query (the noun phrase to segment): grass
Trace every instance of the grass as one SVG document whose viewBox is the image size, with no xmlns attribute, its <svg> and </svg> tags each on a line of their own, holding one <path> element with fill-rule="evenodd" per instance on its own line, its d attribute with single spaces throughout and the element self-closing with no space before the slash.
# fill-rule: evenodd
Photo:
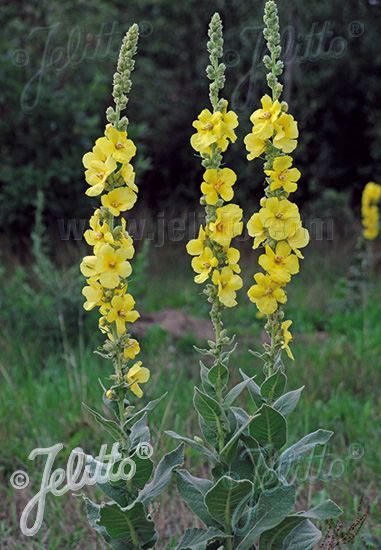
<svg viewBox="0 0 381 550">
<path fill-rule="evenodd" d="M 62 292 L 67 304 L 62 312 L 56 303 L 57 286 L 35 287 L 21 270 L 12 277 L 3 277 L 2 316 L 0 330 L 0 422 L 1 443 L 0 482 L 0 549 L 56 549 L 105 548 L 87 525 L 82 504 L 70 494 L 57 498 L 49 494 L 42 529 L 36 537 L 26 538 L 20 532 L 18 523 L 21 512 L 27 502 L 39 489 L 45 459 L 28 460 L 29 452 L 36 447 L 48 447 L 61 441 L 64 447 L 57 458 L 55 467 L 64 467 L 71 450 L 79 445 L 87 453 L 97 454 L 101 444 L 111 442 L 84 410 L 82 402 L 99 409 L 101 393 L 98 378 L 109 375 L 110 364 L 92 352 L 102 340 L 96 328 L 97 315 L 95 311 L 83 318 L 79 291 Z M 292 418 L 289 438 L 290 442 L 320 427 L 336 432 L 323 462 L 323 472 L 318 473 L 319 458 L 315 458 L 311 472 L 319 480 L 303 482 L 298 497 L 298 506 L 313 505 L 330 496 L 344 508 L 344 523 L 350 525 L 362 494 L 372 509 L 362 534 L 380 538 L 379 509 L 381 504 L 377 485 L 379 481 L 380 383 L 381 327 L 380 287 L 378 282 L 373 288 L 368 304 L 365 324 L 361 300 L 356 294 L 350 296 L 351 303 L 343 303 L 336 282 L 346 275 L 350 262 L 351 243 L 323 242 L 310 244 L 300 274 L 290 286 L 287 314 L 293 321 L 295 363 L 287 360 L 289 388 L 306 386 L 300 403 Z M 142 341 L 142 360 L 150 367 L 152 375 L 143 400 L 155 399 L 167 390 L 168 395 L 150 415 L 150 426 L 154 441 L 155 459 L 176 445 L 163 433 L 167 428 L 192 437 L 198 433 L 197 419 L 192 406 L 193 387 L 199 380 L 198 357 L 192 346 L 197 343 L 191 333 L 174 342 L 160 327 L 154 325 Z M 183 310 L 204 320 L 208 320 L 208 305 L 192 281 L 189 260 L 181 248 L 151 250 L 146 284 L 139 301 L 147 312 L 157 312 L 164 307 Z M 225 313 L 226 328 L 236 333 L 240 345 L 231 366 L 231 378 L 237 382 L 239 368 L 251 375 L 262 375 L 260 362 L 247 351 L 261 348 L 263 320 L 256 318 L 256 308 L 247 304 L 245 292 L 250 283 L 246 274 L 246 288 L 239 294 L 239 306 Z M 156 519 L 165 539 L 164 549 L 174 546 L 185 528 L 192 525 L 193 519 L 172 488 L 163 498 Z M 32 481 L 26 490 L 14 491 L 9 483 L 11 473 L 18 469 L 27 471 Z M 195 474 L 208 476 L 205 465 L 192 450 L 186 449 L 186 465 Z M 242 246 L 242 265 L 244 273 L 254 273 L 256 263 L 250 250 Z M 358 537 L 350 547 L 354 549 L 375 548 Z M 244 394 L 241 404 L 249 409 L 253 406 Z M 85 492 L 100 500 L 100 494 L 86 487 Z M 306 464 L 299 471 L 299 478 L 306 478 Z"/>
</svg>

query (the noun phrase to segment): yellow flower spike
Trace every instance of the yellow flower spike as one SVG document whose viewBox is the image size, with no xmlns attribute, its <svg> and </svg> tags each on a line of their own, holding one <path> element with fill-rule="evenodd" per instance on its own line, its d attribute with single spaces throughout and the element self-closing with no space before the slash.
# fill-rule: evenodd
<svg viewBox="0 0 381 550">
<path fill-rule="evenodd" d="M 280 284 L 272 280 L 269 275 L 266 275 L 262 273 L 256 273 L 254 277 L 257 284 L 250 287 L 248 291 L 248 296 L 251 301 L 256 304 L 260 312 L 265 315 L 271 315 L 278 309 L 278 303 L 284 304 L 287 300 L 287 296 L 285 292 L 281 287 Z"/>
<path fill-rule="evenodd" d="M 100 194 L 104 189 L 104 185 L 108 177 L 115 171 L 117 167 L 117 163 L 112 157 L 108 157 L 105 161 L 95 160 L 88 162 L 88 158 L 85 160 L 86 154 L 83 159 L 85 168 L 88 168 L 85 172 L 85 178 L 87 182 L 91 187 L 86 190 L 86 194 L 90 196 L 96 196 Z"/>
<path fill-rule="evenodd" d="M 103 195 L 101 198 L 102 205 L 109 210 L 114 217 L 118 217 L 122 211 L 130 210 L 133 207 L 137 199 L 136 193 L 131 189 L 123 187 L 124 188 L 117 188 L 112 191 L 106 195 Z"/>
<path fill-rule="evenodd" d="M 276 133 L 273 142 L 274 146 L 279 149 L 286 153 L 291 153 L 296 148 L 297 144 L 296 138 L 297 138 L 299 134 L 297 124 L 292 115 L 282 113 L 278 119 L 274 123 L 274 129 Z"/>
<path fill-rule="evenodd" d="M 124 349 L 124 353 L 123 353 L 125 358 L 128 358 L 133 360 L 140 352 L 140 346 L 137 340 L 133 339 L 129 339 L 126 343 L 126 347 Z"/>
<path fill-rule="evenodd" d="M 128 372 L 126 376 L 126 380 L 128 384 L 132 384 L 129 389 L 138 397 L 140 398 L 143 396 L 143 392 L 138 384 L 142 384 L 147 382 L 150 377 L 150 373 L 149 369 L 141 366 L 142 362 L 140 361 L 133 365 L 133 366 Z"/>
<path fill-rule="evenodd" d="M 254 237 L 253 249 L 258 248 L 262 242 L 266 240 L 268 232 L 262 222 L 261 217 L 259 213 L 254 213 L 248 222 L 247 225 L 248 234 L 252 237 Z"/>
<path fill-rule="evenodd" d="M 197 133 L 192 135 L 191 140 L 191 144 L 194 149 L 199 152 L 203 152 L 209 148 L 211 144 L 215 143 L 224 136 L 221 124 L 222 113 L 218 111 L 212 114 L 208 109 L 204 109 L 198 117 L 198 120 L 194 121 L 192 125 L 197 129 Z"/>
<path fill-rule="evenodd" d="M 265 248 L 266 254 L 260 255 L 258 262 L 269 274 L 272 280 L 280 284 L 284 284 L 290 281 L 292 275 L 299 272 L 299 264 L 298 257 L 292 253 L 291 255 L 292 249 L 286 241 L 281 241 L 276 245 L 275 252 L 267 245 Z"/>
<path fill-rule="evenodd" d="M 274 196 L 266 200 L 266 206 L 259 211 L 260 218 L 264 226 L 268 229 L 270 237 L 278 241 L 285 240 L 289 235 L 294 233 L 297 228 L 301 227 L 301 223 L 298 206 L 286 199 L 280 200 Z"/>
<path fill-rule="evenodd" d="M 239 206 L 234 204 L 229 204 L 223 207 L 219 208 L 216 210 L 217 218 L 215 222 L 209 224 L 210 234 L 210 238 L 219 244 L 224 247 L 229 245 L 232 239 L 236 236 L 242 233 L 243 224 L 241 220 L 243 212 Z"/>
<path fill-rule="evenodd" d="M 289 358 L 290 357 L 294 361 L 294 357 L 288 344 L 293 341 L 291 332 L 287 330 L 293 322 L 289 320 L 286 321 L 282 322 L 281 326 L 282 334 L 282 339 L 283 343 L 282 345 L 282 349 L 286 349 L 285 350 Z"/>
<path fill-rule="evenodd" d="M 200 275 L 195 276 L 194 281 L 199 284 L 204 282 L 205 280 L 209 278 L 209 275 L 212 269 L 218 265 L 218 260 L 214 256 L 212 251 L 209 247 L 205 247 L 201 255 L 193 258 L 191 264 L 194 271 Z"/>
<path fill-rule="evenodd" d="M 381 197 L 381 186 L 373 182 L 368 182 L 364 188 L 362 199 L 362 221 L 364 229 L 363 231 L 363 235 L 366 239 L 371 240 L 375 239 L 377 237 L 379 230 L 379 213 L 377 205 Z"/>
<path fill-rule="evenodd" d="M 118 286 L 121 278 L 126 278 L 131 274 L 132 270 L 130 263 L 126 261 L 129 254 L 128 249 L 122 248 L 116 250 L 109 245 L 104 245 L 100 250 L 95 263 L 95 271 L 100 274 L 100 283 L 106 288 L 111 289 Z"/>
<path fill-rule="evenodd" d="M 273 103 L 270 97 L 267 94 L 261 98 L 262 109 L 258 109 L 251 115 L 250 119 L 254 126 L 252 132 L 255 137 L 261 140 L 268 140 L 273 134 L 274 130 L 273 126 L 281 111 L 281 106 L 278 100 Z"/>
<path fill-rule="evenodd" d="M 209 169 L 204 173 L 204 180 L 201 185 L 201 190 L 205 197 L 207 204 L 214 205 L 217 203 L 219 196 L 225 201 L 229 201 L 233 198 L 234 194 L 232 187 L 236 181 L 237 177 L 234 171 L 228 168 L 221 169 L 223 170 Z"/>
<path fill-rule="evenodd" d="M 234 274 L 232 268 L 228 267 L 223 267 L 221 271 L 215 270 L 213 271 L 212 280 L 214 284 L 218 287 L 218 297 L 221 303 L 228 307 L 233 307 L 238 304 L 235 299 L 236 297 L 236 291 L 242 288 L 243 284 L 242 279 L 238 275 Z"/>
<path fill-rule="evenodd" d="M 137 311 L 133 309 L 135 302 L 131 294 L 127 294 L 124 296 L 114 296 L 111 302 L 111 306 L 110 310 L 107 315 L 107 319 L 109 323 L 115 322 L 118 334 L 124 334 L 126 330 L 125 323 L 128 322 L 132 323 L 136 321 L 140 316 L 140 315 Z"/>
<path fill-rule="evenodd" d="M 193 256 L 202 254 L 205 244 L 206 234 L 204 228 L 200 226 L 198 238 L 196 239 L 192 239 L 187 243 L 186 248 L 188 254 Z"/>
<path fill-rule="evenodd" d="M 288 193 L 296 192 L 297 186 L 296 182 L 300 179 L 301 175 L 300 171 L 295 168 L 290 168 L 292 165 L 292 157 L 288 156 L 283 156 L 274 158 L 273 170 L 265 170 L 265 174 L 270 177 L 271 181 L 270 188 L 273 191 L 282 188 Z"/>
</svg>

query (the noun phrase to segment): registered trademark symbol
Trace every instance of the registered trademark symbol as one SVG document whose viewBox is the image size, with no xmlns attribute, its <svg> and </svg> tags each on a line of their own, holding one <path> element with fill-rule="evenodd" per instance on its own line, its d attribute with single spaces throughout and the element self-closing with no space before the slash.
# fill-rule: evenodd
<svg viewBox="0 0 381 550">
<path fill-rule="evenodd" d="M 349 24 L 348 31 L 349 29 L 349 34 L 353 37 L 361 37 L 364 32 L 364 28 L 365 28 L 363 23 L 358 21 L 353 21 Z"/>
</svg>

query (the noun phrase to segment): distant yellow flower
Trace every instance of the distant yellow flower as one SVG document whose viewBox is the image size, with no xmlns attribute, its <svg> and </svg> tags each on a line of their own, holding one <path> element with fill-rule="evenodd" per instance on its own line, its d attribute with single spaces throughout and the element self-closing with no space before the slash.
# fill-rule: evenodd
<svg viewBox="0 0 381 550">
<path fill-rule="evenodd" d="M 117 162 L 123 163 L 129 163 L 131 159 L 136 153 L 136 147 L 130 139 L 127 139 L 127 131 L 118 131 L 109 123 L 106 128 L 106 137 L 99 138 L 96 142 L 96 144 L 102 151 L 102 152 L 108 156 L 112 156 Z"/>
<path fill-rule="evenodd" d="M 234 274 L 232 269 L 227 266 L 223 267 L 221 271 L 215 270 L 213 271 L 212 280 L 214 284 L 218 287 L 218 297 L 221 303 L 228 307 L 234 307 L 237 303 L 235 299 L 236 297 L 236 291 L 242 288 L 243 284 L 242 279 L 238 275 Z"/>
<path fill-rule="evenodd" d="M 274 146 L 279 149 L 286 153 L 290 153 L 296 148 L 297 144 L 296 138 L 297 138 L 299 134 L 297 124 L 292 115 L 282 113 L 278 119 L 274 123 L 274 129 L 276 134 L 273 141 Z"/>
<path fill-rule="evenodd" d="M 97 160 L 93 160 L 89 161 L 89 154 L 86 154 L 83 158 L 84 167 L 88 169 L 85 172 L 85 178 L 87 182 L 91 187 L 86 190 L 86 194 L 90 196 L 95 196 L 100 194 L 104 189 L 104 185 L 107 179 L 117 168 L 117 163 L 112 157 L 108 157 L 105 161 Z"/>
<path fill-rule="evenodd" d="M 261 243 L 267 238 L 267 230 L 262 222 L 261 217 L 259 213 L 256 213 L 252 215 L 247 224 L 248 234 L 252 237 L 254 237 L 253 249 L 258 248 Z"/>
<path fill-rule="evenodd" d="M 262 109 L 258 109 L 251 115 L 250 119 L 254 126 L 253 129 L 253 135 L 257 138 L 263 140 L 267 140 L 272 136 L 274 131 L 273 124 L 276 121 L 281 110 L 281 106 L 278 100 L 273 103 L 270 97 L 267 94 L 261 98 Z"/>
<path fill-rule="evenodd" d="M 285 349 L 286 352 L 289 357 L 294 361 L 294 357 L 289 346 L 289 342 L 292 342 L 292 335 L 290 331 L 288 331 L 288 329 L 292 323 L 292 321 L 288 320 L 283 322 L 282 322 L 281 326 L 282 334 L 282 339 L 283 343 L 282 345 L 282 349 Z"/>
<path fill-rule="evenodd" d="M 239 206 L 234 204 L 229 204 L 216 210 L 217 218 L 215 222 L 209 224 L 210 234 L 210 238 L 222 246 L 229 246 L 232 238 L 242 233 L 243 224 L 241 221 L 243 212 Z"/>
<path fill-rule="evenodd" d="M 250 287 L 248 291 L 248 296 L 251 301 L 256 304 L 259 310 L 262 314 L 269 315 L 275 312 L 278 306 L 278 303 L 284 303 L 288 300 L 286 294 L 280 286 L 280 284 L 272 280 L 269 275 L 266 275 L 262 273 L 258 273 L 253 276 L 257 284 Z"/>
<path fill-rule="evenodd" d="M 114 296 L 111 302 L 111 307 L 107 315 L 107 319 L 109 323 L 115 322 L 117 330 L 119 334 L 123 334 L 126 330 L 125 323 L 128 322 L 133 323 L 140 316 L 138 312 L 133 309 L 135 302 L 131 294 L 127 294 L 124 296 Z"/>
<path fill-rule="evenodd" d="M 128 384 L 132 384 L 130 387 L 131 390 L 137 397 L 142 398 L 143 392 L 138 384 L 142 384 L 147 382 L 150 377 L 150 373 L 149 369 L 141 366 L 142 362 L 140 361 L 133 365 L 133 366 L 128 372 L 126 376 L 126 380 Z"/>
<path fill-rule="evenodd" d="M 133 339 L 129 339 L 126 343 L 126 347 L 124 349 L 124 357 L 126 358 L 135 359 L 136 355 L 140 354 L 140 346 L 137 340 Z"/>
<path fill-rule="evenodd" d="M 117 188 L 112 191 L 106 195 L 103 195 L 101 198 L 102 205 L 109 210 L 114 217 L 118 217 L 121 212 L 131 209 L 134 205 L 137 199 L 136 193 L 130 189 L 125 187 Z"/>
<path fill-rule="evenodd" d="M 198 238 L 196 239 L 192 239 L 187 243 L 186 248 L 188 254 L 193 256 L 202 254 L 204 247 L 205 243 L 206 235 L 204 228 L 200 226 Z"/>
<path fill-rule="evenodd" d="M 95 271 L 100 274 L 100 283 L 106 288 L 112 289 L 118 286 L 121 278 L 125 278 L 129 276 L 132 271 L 130 263 L 126 261 L 129 254 L 128 249 L 122 248 L 116 250 L 109 245 L 104 245 L 100 250 L 95 262 Z"/>
<path fill-rule="evenodd" d="M 204 174 L 204 180 L 201 185 L 201 190 L 205 197 L 207 204 L 215 205 L 220 195 L 220 197 L 225 201 L 230 201 L 233 197 L 234 193 L 232 187 L 236 181 L 237 177 L 234 171 L 228 168 L 223 168 L 222 170 L 208 169 Z"/>
<path fill-rule="evenodd" d="M 285 199 L 281 200 L 275 197 L 272 197 L 266 200 L 266 206 L 259 211 L 261 221 L 268 230 L 271 237 L 277 241 L 284 240 L 298 228 L 301 224 L 299 212 L 297 205 Z"/>
<path fill-rule="evenodd" d="M 270 177 L 271 181 L 270 188 L 272 191 L 283 187 L 286 192 L 289 193 L 296 191 L 297 187 L 296 182 L 300 179 L 301 175 L 300 171 L 295 168 L 290 168 L 292 164 L 292 157 L 288 156 L 283 156 L 274 158 L 273 170 L 265 170 L 265 174 Z"/>
<path fill-rule="evenodd" d="M 258 262 L 269 274 L 272 280 L 280 284 L 286 283 L 290 281 L 292 275 L 299 272 L 299 264 L 297 256 L 290 253 L 293 251 L 286 241 L 282 241 L 276 244 L 275 253 L 268 245 L 265 247 L 266 253 L 260 256 Z"/>
<path fill-rule="evenodd" d="M 364 189 L 362 197 L 362 221 L 364 228 L 363 234 L 366 239 L 371 240 L 375 239 L 377 237 L 379 230 L 379 211 L 377 205 L 381 197 L 381 186 L 373 182 L 369 182 Z"/>
<path fill-rule="evenodd" d="M 197 133 L 192 135 L 191 140 L 191 145 L 195 150 L 200 152 L 204 151 L 212 144 L 217 142 L 217 140 L 223 138 L 223 130 L 220 124 L 222 116 L 222 113 L 218 111 L 212 114 L 208 109 L 204 109 L 200 114 L 197 120 L 193 122 L 193 126 L 197 129 Z"/>
<path fill-rule="evenodd" d="M 201 255 L 196 257 L 192 259 L 192 267 L 198 275 L 193 279 L 197 283 L 202 283 L 208 278 L 210 273 L 212 269 L 218 265 L 218 260 L 214 256 L 212 251 L 209 247 L 205 247 Z"/>
</svg>

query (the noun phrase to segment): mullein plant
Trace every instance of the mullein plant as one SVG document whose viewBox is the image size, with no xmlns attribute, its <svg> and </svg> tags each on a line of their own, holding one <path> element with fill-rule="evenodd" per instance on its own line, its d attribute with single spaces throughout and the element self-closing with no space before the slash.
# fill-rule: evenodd
<svg viewBox="0 0 381 550">
<path fill-rule="evenodd" d="M 148 382 L 150 373 L 136 358 L 140 351 L 139 343 L 131 337 L 129 327 L 140 315 L 134 308 L 135 302 L 129 291 L 128 279 L 133 271 L 130 262 L 134 255 L 133 239 L 126 229 L 126 220 L 120 215 L 133 207 L 137 199 L 138 188 L 135 182 L 135 173 L 130 162 L 136 151 L 135 145 L 127 136 L 128 119 L 120 114 L 127 105 L 131 84 L 130 76 L 135 64 L 133 58 L 137 50 L 138 27 L 135 23 L 128 31 L 123 41 L 113 82 L 113 93 L 115 108 L 109 107 L 106 112 L 108 122 L 104 136 L 97 139 L 92 151 L 84 155 L 85 177 L 89 186 L 86 192 L 90 197 L 100 196 L 100 203 L 90 220 L 90 229 L 85 232 L 85 239 L 93 248 L 93 255 L 84 257 L 80 270 L 87 279 L 87 284 L 82 291 L 86 299 L 84 307 L 88 311 L 98 306 L 100 313 L 99 328 L 106 338 L 104 344 L 97 351 L 101 356 L 112 361 L 114 371 L 107 379 L 107 389 L 101 381 L 103 392 L 103 403 L 115 416 L 115 420 L 104 418 L 100 413 L 85 406 L 99 424 L 110 434 L 117 444 L 112 457 L 108 457 L 108 463 L 101 457 L 87 457 L 87 468 L 93 480 L 110 500 L 99 505 L 84 496 L 86 502 L 88 519 L 91 525 L 111 547 L 117 550 L 138 550 L 154 547 L 158 536 L 152 518 L 153 502 L 168 486 L 173 468 L 183 464 L 183 445 L 166 455 L 155 470 L 149 453 L 150 433 L 147 424 L 147 412 L 153 409 L 161 398 L 147 404 L 137 411 L 131 401 L 144 395 L 140 385 Z M 125 458 L 135 463 L 135 473 L 132 478 L 116 475 Z"/>
<path fill-rule="evenodd" d="M 308 244 L 308 232 L 302 228 L 297 206 L 288 200 L 289 194 L 295 191 L 300 174 L 292 165 L 292 159 L 288 154 L 296 148 L 297 124 L 287 112 L 287 105 L 279 100 L 282 89 L 277 77 L 282 73 L 279 27 L 276 4 L 271 1 L 266 3 L 264 33 L 270 53 L 263 61 L 270 70 L 268 82 L 273 94 L 262 99 L 262 108 L 252 114 L 253 132 L 246 140 L 251 159 L 264 154 L 265 158 L 266 188 L 260 212 L 252 217 L 249 223 L 249 232 L 255 239 L 254 248 L 264 243 L 266 253 L 259 259 L 266 272 L 255 277 L 256 283 L 249 291 L 249 297 L 267 317 L 266 328 L 270 336 L 270 344 L 264 344 L 264 353 L 255 353 L 264 363 L 265 378 L 260 385 L 241 371 L 244 380 L 228 391 L 229 359 L 234 350 L 221 321 L 222 309 L 235 306 L 235 293 L 242 284 L 238 275 L 238 252 L 229 252 L 231 238 L 241 232 L 241 213 L 235 205 L 223 206 L 223 200 L 230 200 L 235 177 L 221 170 L 221 154 L 230 140 L 235 142 L 234 127 L 237 121 L 234 113 L 228 112 L 226 101 L 218 98 L 218 91 L 224 84 L 224 66 L 217 61 L 222 55 L 222 27 L 219 15 L 215 13 L 210 24 L 208 48 L 211 64 L 207 69 L 207 75 L 212 81 L 210 94 L 213 112 L 203 111 L 194 125 L 197 130 L 190 143 L 201 155 L 205 172 L 201 190 L 203 194 L 201 201 L 206 207 L 205 227 L 201 227 L 199 236 L 187 245 L 188 252 L 195 256 L 192 265 L 197 274 L 195 278 L 197 284 L 211 278 L 204 291 L 212 305 L 211 313 L 216 339 L 209 342 L 209 349 L 199 351 L 213 360 L 209 367 L 201 363 L 201 389 L 195 387 L 194 406 L 198 414 L 202 438 L 187 439 L 173 432 L 167 432 L 173 437 L 187 443 L 211 464 L 211 479 L 196 478 L 184 469 L 177 470 L 177 487 L 182 498 L 206 527 L 188 529 L 175 550 L 217 549 L 236 550 L 273 549 L 312 550 L 322 536 L 311 520 L 328 520 L 341 514 L 340 508 L 329 499 L 309 511 L 294 512 L 296 489 L 290 480 L 295 466 L 318 445 L 326 444 L 333 433 L 320 429 L 287 448 L 287 419 L 297 405 L 303 388 L 286 392 L 286 377 L 281 355 L 284 348 L 291 357 L 289 328 L 291 321 L 284 321 L 283 304 L 288 300 L 283 287 L 299 269 L 300 249 Z M 245 388 L 249 392 L 253 407 L 248 412 L 232 404 Z M 219 233 L 225 233 L 227 239 L 219 240 Z M 226 212 L 226 225 L 221 211 Z"/>
</svg>

